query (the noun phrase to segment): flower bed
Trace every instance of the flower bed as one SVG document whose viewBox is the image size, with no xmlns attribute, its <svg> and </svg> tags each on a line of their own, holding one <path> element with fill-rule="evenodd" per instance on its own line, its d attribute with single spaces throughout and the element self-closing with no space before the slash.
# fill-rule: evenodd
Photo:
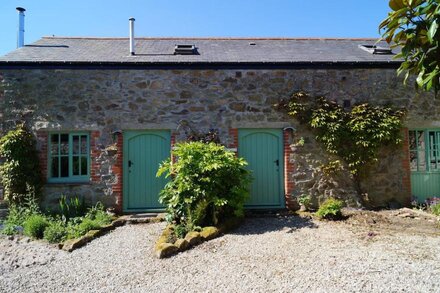
<svg viewBox="0 0 440 293">
<path fill-rule="evenodd" d="M 78 198 L 67 198 L 63 195 L 60 200 L 60 210 L 57 212 L 43 212 L 39 207 L 34 197 L 29 197 L 24 203 L 11 205 L 8 216 L 3 222 L 0 232 L 7 235 L 23 234 L 33 239 L 43 239 L 50 243 L 58 244 L 59 247 L 64 247 L 59 243 L 70 242 L 77 242 L 76 240 L 84 238 L 82 242 L 88 239 L 92 239 L 110 230 L 119 225 L 120 221 L 116 220 L 115 216 L 106 212 L 102 204 L 99 203 L 87 209 L 82 201 Z M 72 250 L 71 248 L 66 250 Z"/>
<path fill-rule="evenodd" d="M 232 218 L 218 227 L 213 226 L 209 226 L 201 228 L 200 231 L 190 231 L 182 238 L 177 238 L 175 232 L 176 226 L 171 224 L 167 225 L 162 234 L 157 241 L 154 249 L 156 257 L 161 258 L 165 258 L 187 250 L 204 242 L 215 238 L 239 226 L 243 220 L 243 218 Z"/>
</svg>

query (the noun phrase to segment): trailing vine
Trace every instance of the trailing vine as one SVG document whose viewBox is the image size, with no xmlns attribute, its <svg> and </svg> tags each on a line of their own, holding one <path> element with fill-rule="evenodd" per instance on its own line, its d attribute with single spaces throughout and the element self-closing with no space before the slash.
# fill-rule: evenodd
<svg viewBox="0 0 440 293">
<path fill-rule="evenodd" d="M 401 133 L 402 121 L 405 111 L 401 109 L 393 109 L 387 106 L 373 106 L 367 103 L 356 105 L 349 109 L 345 109 L 334 101 L 330 101 L 323 97 L 318 97 L 314 98 L 303 92 L 299 92 L 292 95 L 291 99 L 280 106 L 287 110 L 288 114 L 296 119 L 301 123 L 310 127 L 316 135 L 316 139 L 321 142 L 328 153 L 335 155 L 342 159 L 347 165 L 357 184 L 360 194 L 360 177 L 368 174 L 368 167 L 378 160 L 379 151 L 383 146 L 396 145 L 401 144 Z M 338 169 L 338 164 L 330 162 L 330 169 Z"/>
</svg>

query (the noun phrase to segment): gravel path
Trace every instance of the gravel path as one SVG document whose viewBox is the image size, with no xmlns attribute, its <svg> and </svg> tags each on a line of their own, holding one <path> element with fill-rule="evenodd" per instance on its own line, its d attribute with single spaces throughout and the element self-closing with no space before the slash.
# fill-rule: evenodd
<svg viewBox="0 0 440 293">
<path fill-rule="evenodd" d="M 283 218 L 257 218 L 247 219 L 245 224 L 233 233 L 213 240 L 169 259 L 159 260 L 152 255 L 154 243 L 165 224 L 135 225 L 124 226 L 72 253 L 60 251 L 43 243 L 0 239 L 0 292 L 61 292 L 65 291 L 94 292 L 311 292 L 440 292 L 438 277 L 440 273 L 440 237 L 402 234 L 388 235 L 368 235 L 368 231 L 360 232 L 343 223 L 330 223 L 314 222 L 297 217 Z"/>
</svg>

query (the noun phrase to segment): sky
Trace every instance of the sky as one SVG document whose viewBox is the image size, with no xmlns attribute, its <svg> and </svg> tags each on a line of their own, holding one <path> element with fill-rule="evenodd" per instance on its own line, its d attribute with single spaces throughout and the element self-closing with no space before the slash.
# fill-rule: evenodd
<svg viewBox="0 0 440 293">
<path fill-rule="evenodd" d="M 44 36 L 77 36 L 122 37 L 128 36 L 128 19 L 133 16 L 136 20 L 135 25 L 135 34 L 139 37 L 173 36 L 178 37 L 243 37 L 379 37 L 378 25 L 387 15 L 389 9 L 387 0 L 370 0 L 366 1 L 352 0 L 153 0 L 74 0 L 67 1 L 52 0 L 0 0 L 0 56 L 16 48 L 16 42 L 18 15 L 15 9 L 18 6 L 25 8 L 25 44 L 29 44 Z"/>
</svg>

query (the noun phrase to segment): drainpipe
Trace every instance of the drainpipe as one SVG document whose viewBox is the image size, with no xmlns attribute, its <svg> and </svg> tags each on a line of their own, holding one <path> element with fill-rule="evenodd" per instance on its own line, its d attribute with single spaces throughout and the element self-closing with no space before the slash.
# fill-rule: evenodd
<svg viewBox="0 0 440 293">
<path fill-rule="evenodd" d="M 135 19 L 133 17 L 129 19 L 129 27 L 130 45 L 130 55 L 135 55 L 135 48 L 134 31 L 134 23 Z"/>
<path fill-rule="evenodd" d="M 24 46 L 24 16 L 25 18 L 24 12 L 26 11 L 25 9 L 21 7 L 17 7 L 16 10 L 18 11 L 19 19 L 18 27 L 17 40 L 17 48 L 20 48 Z"/>
</svg>

